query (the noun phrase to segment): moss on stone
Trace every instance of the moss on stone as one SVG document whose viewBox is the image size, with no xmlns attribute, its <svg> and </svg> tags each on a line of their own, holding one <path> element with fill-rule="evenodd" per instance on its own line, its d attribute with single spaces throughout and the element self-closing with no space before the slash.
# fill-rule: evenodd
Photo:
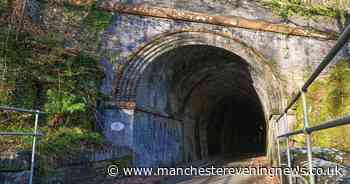
<svg viewBox="0 0 350 184">
<path fill-rule="evenodd" d="M 329 70 L 328 74 L 311 85 L 307 94 L 307 99 L 309 114 L 309 122 L 310 126 L 315 126 L 329 120 L 349 115 L 350 111 L 350 68 L 348 60 L 341 60 Z M 315 146 L 326 147 L 333 147 L 345 151 L 350 151 L 350 130 L 349 126 L 342 126 L 344 127 L 339 127 L 321 131 L 313 134 L 313 143 Z M 296 111 L 297 123 L 295 129 L 303 129 L 303 111 L 301 101 L 299 101 L 297 105 Z M 305 145 L 305 139 L 303 135 L 300 135 L 295 138 L 301 145 Z"/>
</svg>

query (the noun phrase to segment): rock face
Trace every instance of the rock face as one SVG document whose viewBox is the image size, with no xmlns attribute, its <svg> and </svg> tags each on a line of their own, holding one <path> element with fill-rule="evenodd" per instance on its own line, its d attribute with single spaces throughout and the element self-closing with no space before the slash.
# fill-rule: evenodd
<svg viewBox="0 0 350 184">
<path fill-rule="evenodd" d="M 106 78 L 103 84 L 103 92 L 112 98 L 105 102 L 101 110 L 104 114 L 105 134 L 110 141 L 117 145 L 127 146 L 134 150 L 134 161 L 137 166 L 154 166 L 171 165 L 185 161 L 191 161 L 227 152 L 239 152 L 243 150 L 256 150 L 267 142 L 267 152 L 271 150 L 271 141 L 264 139 L 269 133 L 269 119 L 274 114 L 278 114 L 288 98 L 298 90 L 298 85 L 322 59 L 334 43 L 334 40 L 326 40 L 316 36 L 292 34 L 286 35 L 291 32 L 275 32 L 268 29 L 274 26 L 285 26 L 289 29 L 303 29 L 292 25 L 275 24 L 282 23 L 267 10 L 253 1 L 241 1 L 235 5 L 223 5 L 209 1 L 164 1 L 160 2 L 152 1 L 108 1 L 101 4 L 103 9 L 116 12 L 103 37 L 101 47 L 105 54 L 102 60 L 106 73 Z M 114 132 L 111 127 L 112 122 L 122 122 L 126 129 Z M 228 22 L 233 20 L 246 23 L 244 27 Z M 262 25 L 267 25 L 266 29 L 259 29 L 253 25 L 257 22 Z M 241 144 L 254 145 L 243 149 Z M 205 19 L 199 19 L 203 15 Z M 323 31 L 327 29 L 317 29 Z"/>
</svg>

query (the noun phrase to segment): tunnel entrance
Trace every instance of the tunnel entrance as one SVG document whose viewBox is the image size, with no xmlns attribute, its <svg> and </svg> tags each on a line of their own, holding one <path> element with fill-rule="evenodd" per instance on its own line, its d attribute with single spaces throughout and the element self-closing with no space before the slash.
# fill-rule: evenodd
<svg viewBox="0 0 350 184">
<path fill-rule="evenodd" d="M 264 153 L 266 148 L 266 126 L 265 115 L 258 95 L 255 88 L 255 84 L 249 64 L 239 56 L 231 52 L 221 48 L 205 45 L 187 45 L 170 50 L 153 59 L 144 69 L 136 90 L 136 104 L 134 126 L 134 143 L 137 147 L 141 162 L 143 166 L 151 165 L 156 166 L 173 165 L 180 162 L 189 162 L 214 156 L 226 154 L 232 155 L 250 152 Z"/>
</svg>

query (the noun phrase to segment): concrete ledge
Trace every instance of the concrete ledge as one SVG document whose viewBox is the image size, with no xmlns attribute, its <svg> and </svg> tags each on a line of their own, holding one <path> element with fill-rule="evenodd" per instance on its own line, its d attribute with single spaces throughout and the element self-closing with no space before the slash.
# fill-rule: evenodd
<svg viewBox="0 0 350 184">
<path fill-rule="evenodd" d="M 141 4 L 133 5 L 109 1 L 105 1 L 100 4 L 99 8 L 103 10 L 128 14 L 161 18 L 186 21 L 203 23 L 223 26 L 232 27 L 236 27 L 253 30 L 260 31 L 279 33 L 296 36 L 311 37 L 319 39 L 334 40 L 337 38 L 336 33 L 328 33 L 320 31 L 308 29 L 303 27 L 293 27 L 288 25 L 282 24 L 276 24 L 265 21 L 257 20 L 251 20 L 239 17 L 229 16 L 231 17 L 216 15 L 211 15 L 200 13 L 175 9 L 172 8 L 154 7 L 145 4 Z"/>
</svg>

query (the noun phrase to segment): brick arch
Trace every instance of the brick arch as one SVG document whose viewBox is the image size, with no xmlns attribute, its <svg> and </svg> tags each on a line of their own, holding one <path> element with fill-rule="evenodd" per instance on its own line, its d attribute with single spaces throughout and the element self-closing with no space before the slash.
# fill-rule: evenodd
<svg viewBox="0 0 350 184">
<path fill-rule="evenodd" d="M 247 62 L 252 73 L 254 73 L 260 77 L 255 78 L 256 85 L 255 86 L 261 102 L 266 113 L 266 117 L 275 112 L 281 110 L 282 96 L 282 92 L 280 82 L 277 75 L 272 68 L 271 63 L 255 50 L 243 42 L 236 38 L 229 37 L 221 34 L 203 31 L 183 31 L 160 36 L 141 48 L 122 66 L 117 75 L 115 100 L 118 106 L 124 108 L 134 108 L 136 101 L 137 86 L 142 76 L 143 72 L 154 59 L 166 52 L 182 46 L 193 45 L 206 45 L 224 49 L 237 55 Z M 266 84 L 266 80 L 271 82 Z"/>
</svg>

